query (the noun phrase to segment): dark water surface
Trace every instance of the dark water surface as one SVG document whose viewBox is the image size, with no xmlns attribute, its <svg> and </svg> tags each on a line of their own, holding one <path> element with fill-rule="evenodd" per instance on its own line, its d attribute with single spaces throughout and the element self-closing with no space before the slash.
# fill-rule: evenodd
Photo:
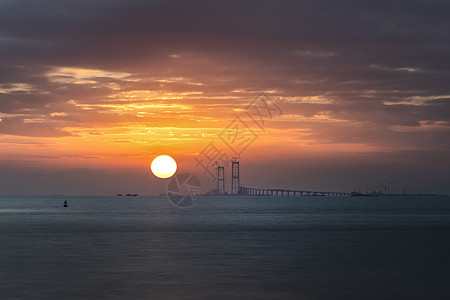
<svg viewBox="0 0 450 300">
<path fill-rule="evenodd" d="M 360 198 L 305 197 L 299 198 L 277 197 L 204 197 L 195 208 L 187 210 L 176 209 L 163 197 L 4 197 L 0 198 L 0 299 L 276 299 L 450 299 L 450 197 L 394 197 Z M 64 199 L 70 203 L 68 208 L 61 207 Z"/>
</svg>

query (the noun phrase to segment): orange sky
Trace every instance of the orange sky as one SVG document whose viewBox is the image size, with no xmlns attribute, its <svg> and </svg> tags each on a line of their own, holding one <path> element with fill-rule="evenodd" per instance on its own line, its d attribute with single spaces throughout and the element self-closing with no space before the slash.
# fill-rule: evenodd
<svg viewBox="0 0 450 300">
<path fill-rule="evenodd" d="M 51 193 L 56 188 L 51 184 L 41 189 L 33 183 L 36 177 L 81 169 L 94 182 L 98 171 L 105 172 L 103 190 L 67 186 L 71 193 L 111 193 L 123 174 L 142 183 L 139 187 L 128 184 L 123 187 L 150 194 L 154 188 L 160 192 L 162 181 L 147 176 L 150 162 L 158 154 L 168 154 L 177 159 L 181 171 L 194 172 L 208 181 L 208 176 L 197 162 L 211 143 L 228 157 L 239 156 L 247 185 L 348 191 L 358 186 L 377 186 L 397 181 L 425 190 L 448 190 L 450 135 L 448 46 L 447 19 L 426 11 L 417 3 L 387 13 L 382 4 L 372 3 L 371 9 L 355 4 L 352 9 L 315 4 L 262 2 L 256 8 L 250 3 L 197 3 L 187 7 L 181 3 L 141 2 L 71 6 L 61 2 L 57 8 L 30 2 L 25 12 L 19 3 L 9 1 L 0 4 L 0 173 L 5 180 L 0 186 L 0 193 L 20 193 L 23 185 L 27 186 L 26 193 Z M 107 174 L 116 174 L 114 184 L 107 188 Z M 63 179 L 70 183 L 72 174 Z M 208 163 L 211 172 L 215 165 Z M 22 178 L 29 180 L 21 185 Z"/>
<path fill-rule="evenodd" d="M 326 155 L 332 147 L 334 153 L 354 153 L 381 150 L 377 147 L 361 143 L 327 143 L 323 145 L 313 137 L 309 137 L 309 128 L 296 128 L 295 123 L 304 122 L 308 124 L 349 123 L 344 120 L 338 120 L 324 113 L 313 115 L 307 117 L 284 112 L 283 104 L 292 101 L 279 96 L 276 90 L 262 92 L 237 90 L 215 96 L 201 83 L 189 78 L 133 79 L 133 75 L 107 71 L 65 67 L 57 68 L 45 75 L 52 84 L 75 86 L 89 84 L 89 92 L 108 87 L 106 91 L 97 95 L 83 94 L 81 99 L 74 98 L 54 105 L 50 103 L 51 113 L 32 117 L 24 114 L 4 115 L 5 119 L 21 117 L 21 124 L 14 124 L 16 132 L 2 135 L 2 158 L 20 164 L 53 167 L 127 168 L 144 166 L 156 155 L 167 153 L 178 158 L 181 166 L 192 171 L 193 158 L 212 142 L 230 157 L 237 156 L 251 160 L 255 158 L 264 159 L 281 155 L 287 157 L 300 153 L 319 155 Z M 236 130 L 245 139 L 254 139 L 241 145 L 239 140 L 234 146 L 231 140 L 226 144 L 219 136 L 226 138 L 228 134 L 236 134 Z M 319 97 L 306 97 L 299 102 L 319 105 L 330 101 Z M 4 94 L 34 91 L 34 87 L 18 86 L 11 90 L 3 89 Z M 186 90 L 169 91 L 172 83 L 185 86 Z M 144 89 L 146 81 L 150 84 L 158 83 L 158 89 Z M 237 129 L 227 128 L 237 117 L 241 122 L 237 123 Z M 120 84 L 108 82 L 121 79 Z"/>
</svg>

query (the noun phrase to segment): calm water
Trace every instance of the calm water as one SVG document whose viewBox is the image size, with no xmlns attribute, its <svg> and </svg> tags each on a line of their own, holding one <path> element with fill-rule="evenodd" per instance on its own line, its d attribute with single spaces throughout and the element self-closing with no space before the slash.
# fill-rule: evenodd
<svg viewBox="0 0 450 300">
<path fill-rule="evenodd" d="M 180 210 L 172 207 L 165 197 L 0 197 L 0 299 L 308 299 L 450 299 L 450 198 L 421 197 L 349 198 L 306 197 L 302 198 L 274 197 L 204 197 L 194 209 Z M 69 208 L 61 207 L 64 200 L 69 202 Z"/>
</svg>

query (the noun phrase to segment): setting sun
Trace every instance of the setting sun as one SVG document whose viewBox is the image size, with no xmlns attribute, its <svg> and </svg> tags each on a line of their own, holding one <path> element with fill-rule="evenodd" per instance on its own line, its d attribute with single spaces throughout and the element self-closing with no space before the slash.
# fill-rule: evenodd
<svg viewBox="0 0 450 300">
<path fill-rule="evenodd" d="M 152 172 L 156 177 L 163 178 L 168 178 L 174 175 L 177 169 L 177 165 L 175 160 L 171 157 L 167 155 L 160 155 L 153 160 L 151 164 L 151 168 Z"/>
</svg>

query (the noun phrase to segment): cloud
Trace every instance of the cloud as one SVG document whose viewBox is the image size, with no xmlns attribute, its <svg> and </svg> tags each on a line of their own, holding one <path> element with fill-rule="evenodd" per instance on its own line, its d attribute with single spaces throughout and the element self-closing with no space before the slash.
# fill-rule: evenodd
<svg viewBox="0 0 450 300">
<path fill-rule="evenodd" d="M 41 123 L 26 123 L 23 117 L 8 117 L 0 119 L 0 134 L 4 134 L 24 136 L 37 137 L 56 137 L 71 136 L 71 134 L 65 131 L 56 128 L 49 124 Z"/>
<path fill-rule="evenodd" d="M 225 3 L 202 1 L 99 1 L 94 3 L 87 1 L 2 1 L 0 16 L 1 53 L 4 60 L 0 65 L 3 82 L 30 84 L 36 88 L 27 94 L 13 94 L 3 95 L 1 111 L 6 112 L 32 107 L 45 107 L 50 101 L 62 102 L 72 99 L 88 103 L 102 102 L 114 93 L 113 89 L 128 90 L 143 89 L 181 91 L 200 90 L 207 96 L 218 94 L 224 96 L 237 89 L 255 90 L 276 89 L 279 96 L 326 96 L 331 99 L 357 106 L 362 102 L 407 101 L 413 96 L 447 95 L 448 91 L 449 66 L 446 58 L 450 46 L 445 29 L 449 23 L 446 12 L 450 12 L 450 6 L 444 1 L 382 1 L 362 3 L 349 0 L 339 4 L 332 1 L 281 2 L 261 1 L 229 1 Z M 134 81 L 93 74 L 78 79 L 69 72 L 57 78 L 54 70 L 61 67 L 70 68 L 103 70 L 107 73 L 126 73 L 140 80 Z M 159 81 L 183 77 L 204 84 L 200 87 Z"/>
<path fill-rule="evenodd" d="M 268 132 L 282 131 L 284 137 L 294 143 L 308 139 L 308 143 L 321 147 L 325 144 L 369 145 L 397 157 L 397 151 L 425 151 L 431 155 L 416 156 L 425 166 L 433 154 L 447 151 L 450 134 L 450 70 L 448 29 L 450 25 L 450 2 L 437 0 L 423 1 L 382 0 L 378 1 L 269 1 L 145 0 L 57 1 L 14 0 L 0 3 L 0 132 L 9 135 L 54 137 L 75 136 L 84 137 L 83 132 L 100 132 L 105 140 L 113 130 L 116 134 L 110 140 L 135 140 L 132 134 L 164 127 L 188 131 L 196 128 L 209 134 L 222 128 L 261 91 L 268 91 L 284 110 L 284 116 L 269 123 Z M 117 128 L 124 128 L 123 136 L 117 135 Z"/>
</svg>

